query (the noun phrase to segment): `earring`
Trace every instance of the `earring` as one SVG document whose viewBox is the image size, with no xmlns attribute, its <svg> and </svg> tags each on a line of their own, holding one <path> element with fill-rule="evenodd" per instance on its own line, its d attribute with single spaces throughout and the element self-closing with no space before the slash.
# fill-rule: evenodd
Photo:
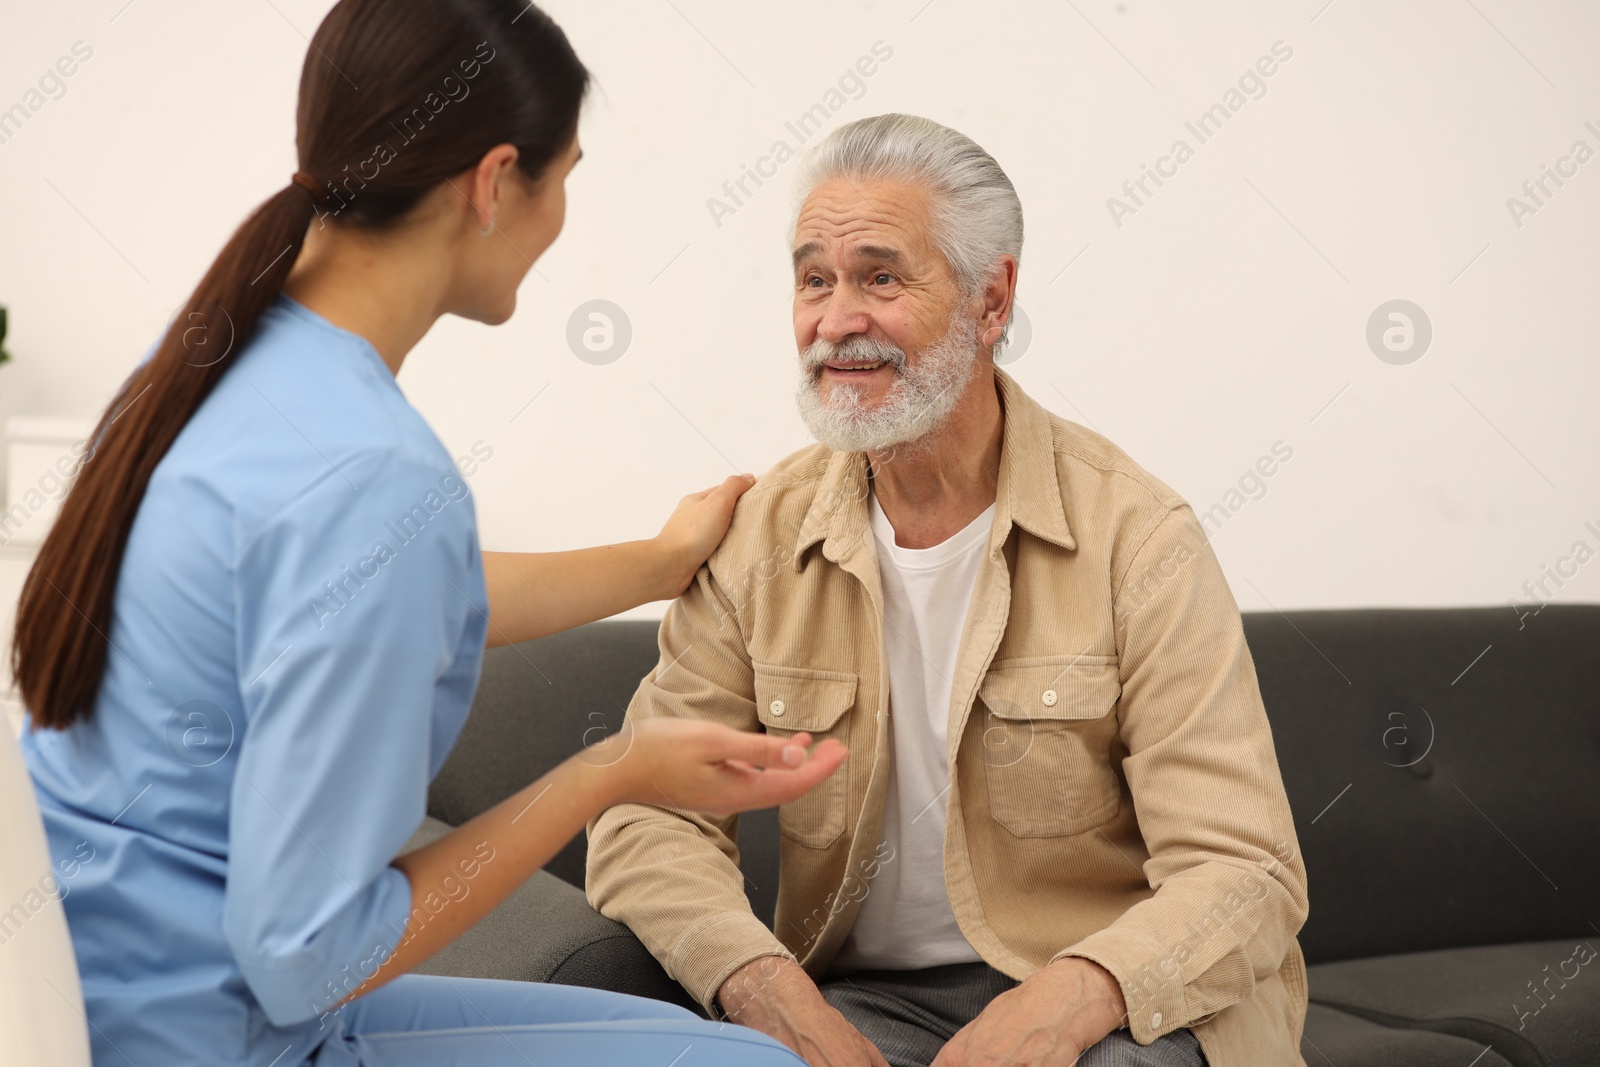
<svg viewBox="0 0 1600 1067">
<path fill-rule="evenodd" d="M 495 221 L 492 217 L 487 227 L 480 228 L 480 235 L 487 237 L 494 232 L 495 226 Z"/>
</svg>

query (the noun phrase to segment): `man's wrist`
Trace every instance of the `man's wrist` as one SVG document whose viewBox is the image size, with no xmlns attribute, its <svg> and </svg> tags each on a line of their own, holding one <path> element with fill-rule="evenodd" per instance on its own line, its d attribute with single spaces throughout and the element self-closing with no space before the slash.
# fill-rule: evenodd
<svg viewBox="0 0 1600 1067">
<path fill-rule="evenodd" d="M 810 984 L 810 977 L 788 956 L 764 955 L 751 960 L 737 969 L 725 979 L 719 988 L 714 1000 L 728 1018 L 737 1023 L 746 1021 L 758 1012 L 761 1006 L 790 993 L 799 981 Z"/>
<path fill-rule="evenodd" d="M 1072 986 L 1075 997 L 1084 1009 L 1075 1015 L 1075 1022 L 1085 1029 L 1079 1036 L 1089 1046 L 1127 1023 L 1126 1003 L 1120 982 L 1111 972 L 1098 963 L 1085 957 L 1061 957 L 1047 966 L 1046 970 L 1053 970 Z"/>
</svg>

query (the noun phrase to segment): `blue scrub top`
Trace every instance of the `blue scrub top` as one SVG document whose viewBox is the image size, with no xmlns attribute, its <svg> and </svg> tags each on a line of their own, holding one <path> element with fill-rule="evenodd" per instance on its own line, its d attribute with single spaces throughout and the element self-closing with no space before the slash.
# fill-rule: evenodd
<svg viewBox="0 0 1600 1067">
<path fill-rule="evenodd" d="M 445 448 L 405 398 L 373 345 L 281 294 L 156 469 L 137 513 L 118 578 L 104 679 L 92 718 L 65 731 L 27 731 L 22 744 L 39 799 L 81 973 L 96 1064 L 298 1064 L 339 1026 L 330 1009 L 394 949 L 413 906 L 407 879 L 389 864 L 424 817 L 427 788 L 459 735 L 478 681 L 487 627 L 487 599 L 472 497 Z"/>
</svg>

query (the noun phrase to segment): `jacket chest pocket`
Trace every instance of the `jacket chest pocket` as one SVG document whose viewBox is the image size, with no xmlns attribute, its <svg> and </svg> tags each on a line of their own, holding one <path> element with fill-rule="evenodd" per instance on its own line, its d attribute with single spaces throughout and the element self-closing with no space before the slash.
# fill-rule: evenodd
<svg viewBox="0 0 1600 1067">
<path fill-rule="evenodd" d="M 1076 834 L 1111 821 L 1120 811 L 1120 782 L 1109 760 L 1119 726 L 1114 708 L 1121 692 L 1116 656 L 1064 656 L 1006 661 L 993 665 L 981 683 L 983 768 L 991 817 L 1016 837 L 1049 837 Z"/>
<path fill-rule="evenodd" d="M 832 736 L 846 742 L 849 722 L 843 718 L 855 701 L 857 678 L 854 674 L 756 663 L 754 667 L 754 687 L 757 716 L 766 732 L 775 736 L 789 736 L 808 731 L 817 743 Z M 782 834 L 809 848 L 826 848 L 839 838 L 845 828 L 848 815 L 850 760 L 846 764 L 798 800 L 779 806 L 779 823 Z"/>
</svg>

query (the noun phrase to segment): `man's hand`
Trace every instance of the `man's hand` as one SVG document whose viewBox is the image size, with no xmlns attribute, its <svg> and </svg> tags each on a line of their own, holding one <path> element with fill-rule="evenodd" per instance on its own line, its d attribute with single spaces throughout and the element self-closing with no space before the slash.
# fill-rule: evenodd
<svg viewBox="0 0 1600 1067">
<path fill-rule="evenodd" d="M 722 983 L 717 999 L 733 1022 L 755 1029 L 789 1046 L 812 1067 L 889 1067 L 879 1051 L 836 1010 L 826 1002 L 812 979 L 796 962 L 782 956 L 764 956 L 747 963 Z"/>
<path fill-rule="evenodd" d="M 1118 980 L 1098 964 L 1080 957 L 1067 957 L 1043 968 L 1011 990 L 995 998 L 982 1013 L 949 1041 L 934 1060 L 933 1067 L 1018 1067 L 1072 1067 L 1083 1052 L 1119 1027 L 1127 1011 Z"/>
</svg>

